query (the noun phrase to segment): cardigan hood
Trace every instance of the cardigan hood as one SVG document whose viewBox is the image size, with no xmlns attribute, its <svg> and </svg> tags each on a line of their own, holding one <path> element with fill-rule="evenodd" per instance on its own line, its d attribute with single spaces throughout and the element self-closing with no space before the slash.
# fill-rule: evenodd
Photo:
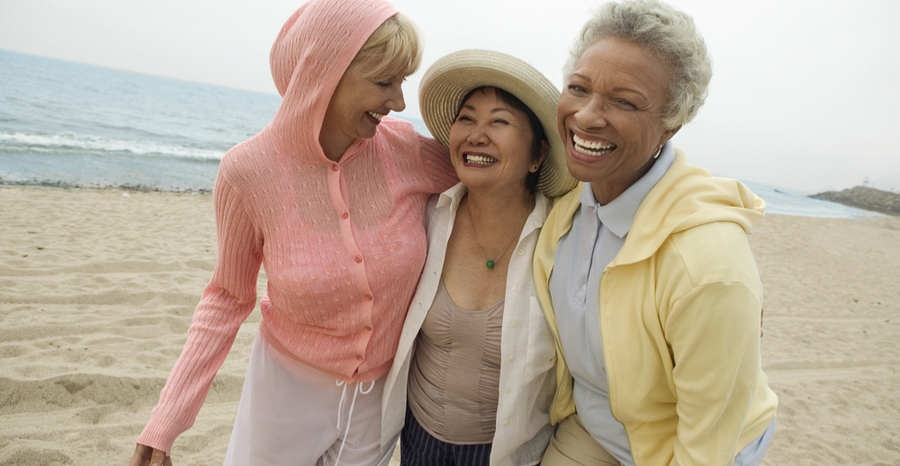
<svg viewBox="0 0 900 466">
<path fill-rule="evenodd" d="M 387 19 L 397 13 L 394 6 L 383 0 L 312 0 L 299 8 L 286 22 L 277 36 L 270 53 L 270 66 L 274 82 L 283 100 L 272 121 L 259 135 L 269 143 L 276 144 L 292 154 L 309 154 L 327 161 L 318 141 L 326 110 L 337 85 L 350 63 L 372 33 Z"/>
</svg>

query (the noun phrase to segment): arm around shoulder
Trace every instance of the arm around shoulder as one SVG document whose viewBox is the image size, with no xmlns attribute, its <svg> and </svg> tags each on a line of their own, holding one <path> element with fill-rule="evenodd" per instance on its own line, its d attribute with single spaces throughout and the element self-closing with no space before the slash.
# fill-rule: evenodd
<svg viewBox="0 0 900 466">
<path fill-rule="evenodd" d="M 449 149 L 444 146 L 434 139 L 416 133 L 418 148 L 421 159 L 424 165 L 427 177 L 435 183 L 433 190 L 434 193 L 440 193 L 453 186 L 459 181 L 451 161 L 450 156 Z"/>
</svg>

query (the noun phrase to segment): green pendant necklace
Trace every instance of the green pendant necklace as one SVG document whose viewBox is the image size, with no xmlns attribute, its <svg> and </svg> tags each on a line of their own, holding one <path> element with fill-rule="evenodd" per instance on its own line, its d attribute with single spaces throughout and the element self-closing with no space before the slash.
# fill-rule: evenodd
<svg viewBox="0 0 900 466">
<path fill-rule="evenodd" d="M 477 237 L 476 231 L 469 207 L 469 204 L 467 200 L 466 205 L 467 213 L 470 220 L 470 224 L 472 229 L 474 238 L 483 258 L 486 262 L 485 264 L 488 269 L 493 269 L 497 261 L 501 259 L 512 244 L 519 235 L 518 234 L 514 234 L 511 240 L 499 255 L 496 260 L 489 260 L 484 253 L 483 249 Z M 527 221 L 528 216 L 527 214 L 521 228 L 516 231 L 520 232 Z"/>
</svg>

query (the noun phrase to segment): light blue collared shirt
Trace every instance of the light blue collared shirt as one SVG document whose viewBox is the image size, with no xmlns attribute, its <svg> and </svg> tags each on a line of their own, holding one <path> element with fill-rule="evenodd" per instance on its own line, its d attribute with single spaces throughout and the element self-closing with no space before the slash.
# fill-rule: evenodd
<svg viewBox="0 0 900 466">
<path fill-rule="evenodd" d="M 601 273 L 622 248 L 637 211 L 646 196 L 668 170 L 674 161 L 674 153 L 671 143 L 666 143 L 656 161 L 647 173 L 614 200 L 606 205 L 597 204 L 590 183 L 586 183 L 580 197 L 581 208 L 574 218 L 572 228 L 560 239 L 549 284 L 554 308 L 567 364 L 574 379 L 573 396 L 578 414 L 586 430 L 612 455 L 624 465 L 634 465 L 629 442 L 623 425 L 610 412 L 607 374 L 603 356 L 599 317 L 599 290 Z"/>
</svg>

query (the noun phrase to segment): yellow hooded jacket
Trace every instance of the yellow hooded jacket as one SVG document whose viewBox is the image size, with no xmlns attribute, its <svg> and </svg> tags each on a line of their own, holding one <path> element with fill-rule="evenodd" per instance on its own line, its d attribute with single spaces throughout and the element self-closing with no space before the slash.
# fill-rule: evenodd
<svg viewBox="0 0 900 466">
<path fill-rule="evenodd" d="M 761 435 L 775 417 L 778 398 L 768 386 L 760 362 L 760 337 L 762 290 L 757 268 L 746 235 L 763 217 L 765 203 L 737 180 L 714 177 L 703 169 L 688 164 L 682 151 L 676 148 L 676 161 L 641 203 L 622 249 L 604 271 L 600 283 L 600 323 L 612 414 L 625 426 L 636 466 L 680 465 L 731 465 L 737 452 Z M 556 341 L 558 360 L 557 377 L 559 388 L 550 414 L 554 424 L 576 411 L 572 395 L 573 380 L 566 364 L 549 290 L 549 281 L 559 240 L 571 228 L 583 184 L 557 201 L 543 228 L 535 253 L 534 269 L 538 297 Z"/>
</svg>

